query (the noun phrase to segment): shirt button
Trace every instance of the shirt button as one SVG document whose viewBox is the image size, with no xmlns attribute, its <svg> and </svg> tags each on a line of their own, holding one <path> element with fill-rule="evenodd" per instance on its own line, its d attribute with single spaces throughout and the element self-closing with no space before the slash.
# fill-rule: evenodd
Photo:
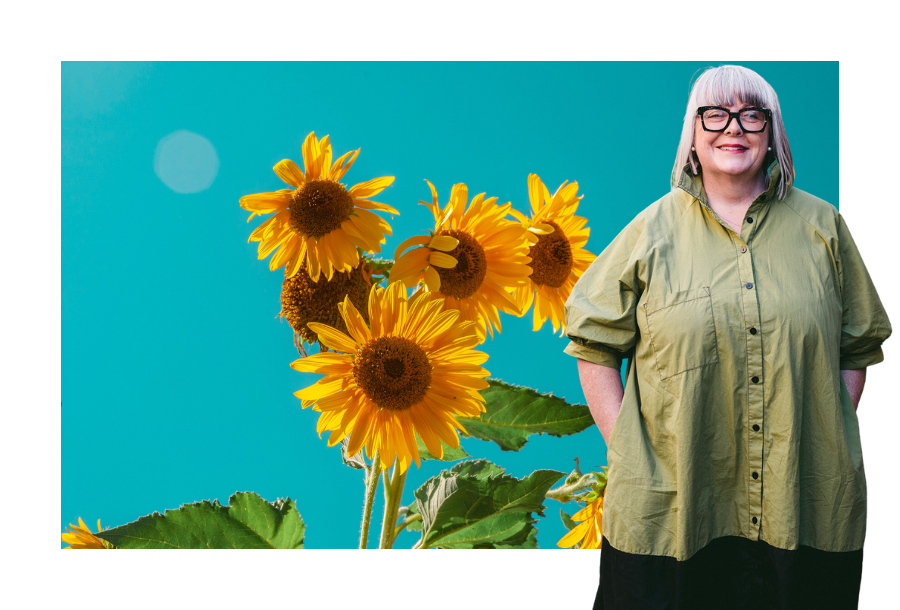
<svg viewBox="0 0 900 610">
<path fill-rule="evenodd" d="M 752 217 L 747 217 L 746 222 L 748 223 L 752 223 L 753 221 Z"/>
<path fill-rule="evenodd" d="M 752 474 L 752 478 L 754 479 L 758 479 L 758 474 L 757 472 L 753 472 Z"/>
<path fill-rule="evenodd" d="M 755 517 L 752 518 L 752 523 L 755 524 L 758 522 L 758 519 Z"/>
<path fill-rule="evenodd" d="M 745 253 L 747 252 L 747 248 L 745 247 L 741 247 L 740 251 L 741 253 Z"/>
<path fill-rule="evenodd" d="M 757 334 L 757 329 L 756 331 L 755 327 L 751 327 L 749 330 L 750 334 L 753 335 Z"/>
<path fill-rule="evenodd" d="M 752 428 L 753 428 L 754 431 L 759 431 L 760 429 L 759 425 L 754 424 Z"/>
<path fill-rule="evenodd" d="M 753 376 L 751 379 L 751 380 L 754 384 L 759 382 L 759 380 L 760 380 L 758 376 Z"/>
<path fill-rule="evenodd" d="M 751 289 L 753 288 L 753 284 L 751 283 L 747 283 L 746 286 L 747 289 Z"/>
</svg>

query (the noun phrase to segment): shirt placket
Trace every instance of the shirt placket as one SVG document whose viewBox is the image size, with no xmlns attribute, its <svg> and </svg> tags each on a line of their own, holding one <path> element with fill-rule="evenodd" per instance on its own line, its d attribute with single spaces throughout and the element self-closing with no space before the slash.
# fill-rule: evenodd
<svg viewBox="0 0 900 610">
<path fill-rule="evenodd" d="M 745 427 L 747 470 L 745 474 L 748 487 L 748 522 L 746 526 L 751 539 L 758 539 L 762 526 L 763 463 L 764 385 L 762 334 L 758 293 L 754 271 L 752 246 L 766 207 L 756 200 L 747 211 L 741 229 L 741 236 L 732 233 L 736 254 L 742 304 L 744 331 L 746 337 L 747 357 L 746 384 L 748 389 Z"/>
<path fill-rule="evenodd" d="M 762 523 L 763 462 L 764 386 L 762 331 L 760 324 L 760 313 L 751 247 L 754 236 L 767 210 L 764 194 L 754 201 L 746 213 L 739 235 L 708 206 L 704 204 L 727 231 L 735 248 L 743 316 L 743 331 L 746 337 L 747 355 L 746 385 L 748 398 L 744 430 L 747 450 L 746 460 L 747 466 L 746 478 L 748 489 L 748 503 L 745 530 L 751 539 L 759 539 Z"/>
</svg>

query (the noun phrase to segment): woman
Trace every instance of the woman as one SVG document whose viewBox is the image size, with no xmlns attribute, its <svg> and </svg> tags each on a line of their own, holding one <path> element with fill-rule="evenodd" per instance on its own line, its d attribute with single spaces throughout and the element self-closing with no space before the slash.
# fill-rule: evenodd
<svg viewBox="0 0 900 610">
<path fill-rule="evenodd" d="M 834 206 L 793 187 L 793 164 L 776 93 L 758 74 L 740 66 L 723 66 L 703 72 L 691 92 L 669 194 L 644 210 L 612 242 L 577 283 L 566 305 L 570 355 L 577 356 L 580 378 L 593 416 L 608 446 L 609 481 L 604 504 L 604 531 L 600 586 L 594 608 L 618 609 L 857 608 L 866 514 L 866 488 L 856 414 L 867 366 L 882 361 L 881 343 L 891 334 L 890 324 L 847 227 Z M 628 358 L 626 383 L 623 389 L 619 369 Z"/>
</svg>

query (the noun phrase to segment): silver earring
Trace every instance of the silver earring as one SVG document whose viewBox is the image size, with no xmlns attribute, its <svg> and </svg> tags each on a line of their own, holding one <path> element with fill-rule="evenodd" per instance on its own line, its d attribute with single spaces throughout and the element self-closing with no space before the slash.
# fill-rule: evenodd
<svg viewBox="0 0 900 610">
<path fill-rule="evenodd" d="M 768 147 L 768 151 L 770 151 L 773 149 L 770 147 Z"/>
<path fill-rule="evenodd" d="M 695 151 L 695 147 L 693 145 L 691 148 L 692 151 Z"/>
</svg>

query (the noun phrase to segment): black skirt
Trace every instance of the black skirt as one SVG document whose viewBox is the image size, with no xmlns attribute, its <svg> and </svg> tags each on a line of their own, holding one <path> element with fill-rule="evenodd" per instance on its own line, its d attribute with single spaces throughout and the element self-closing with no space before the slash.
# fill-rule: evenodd
<svg viewBox="0 0 900 610">
<path fill-rule="evenodd" d="M 716 539 L 684 562 L 671 557 L 631 554 L 614 549 L 604 537 L 602 541 L 599 587 L 593 608 L 597 610 L 764 610 L 857 610 L 862 567 L 862 550 L 847 552 L 827 552 L 803 546 L 791 551 L 773 547 L 762 541 L 752 541 L 741 537 L 729 536 Z"/>
</svg>

